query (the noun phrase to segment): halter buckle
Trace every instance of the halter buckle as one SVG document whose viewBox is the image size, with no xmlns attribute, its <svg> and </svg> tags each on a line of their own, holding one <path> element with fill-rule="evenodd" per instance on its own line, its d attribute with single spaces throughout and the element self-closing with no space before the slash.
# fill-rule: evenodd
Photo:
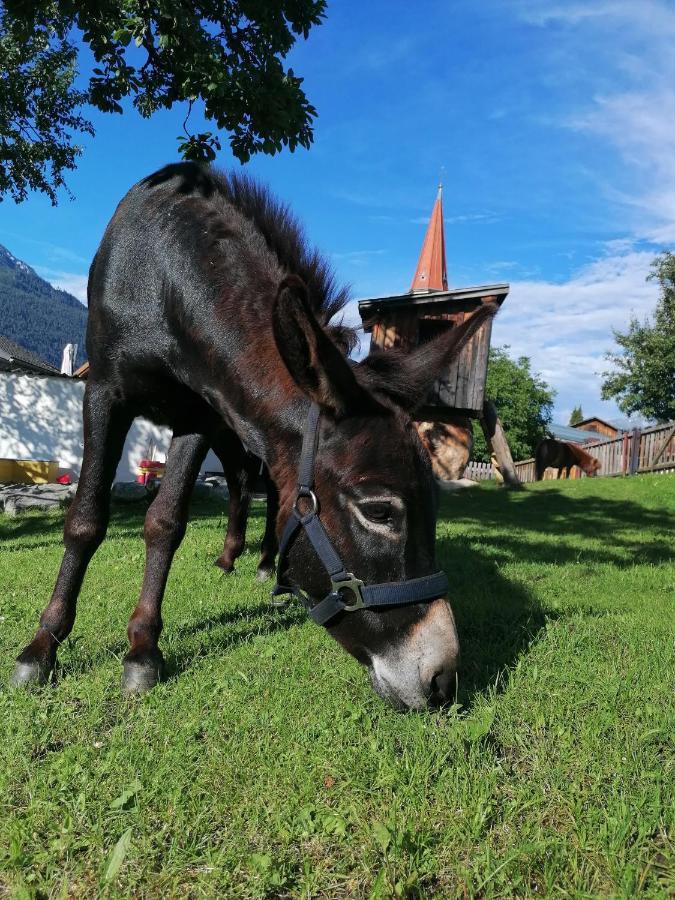
<svg viewBox="0 0 675 900">
<path fill-rule="evenodd" d="M 313 517 L 313 516 L 317 515 L 319 508 L 318 498 L 312 489 L 304 487 L 299 487 L 294 503 L 294 510 L 301 520 Z M 299 500 L 303 498 L 311 502 L 312 507 L 308 513 L 302 513 L 299 507 Z"/>
<path fill-rule="evenodd" d="M 353 602 L 347 603 L 343 606 L 344 611 L 351 612 L 365 607 L 365 602 L 362 593 L 362 589 L 364 586 L 364 582 L 357 578 L 351 573 L 347 573 L 346 577 L 340 580 L 331 579 L 331 585 L 334 593 L 340 596 L 340 598 L 344 604 L 341 592 L 348 589 L 353 594 L 354 598 Z"/>
</svg>

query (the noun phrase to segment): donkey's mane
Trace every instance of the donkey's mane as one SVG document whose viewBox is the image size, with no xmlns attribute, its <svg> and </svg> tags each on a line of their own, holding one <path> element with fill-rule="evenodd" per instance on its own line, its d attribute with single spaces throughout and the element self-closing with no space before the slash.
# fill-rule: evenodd
<svg viewBox="0 0 675 900">
<path fill-rule="evenodd" d="M 183 195 L 200 194 L 207 201 L 217 194 L 252 223 L 278 261 L 282 269 L 301 278 L 307 287 L 312 310 L 321 324 L 327 326 L 336 315 L 343 311 L 350 298 L 349 288 L 337 285 L 332 267 L 319 251 L 309 245 L 303 227 L 288 205 L 276 198 L 268 188 L 245 173 L 220 170 L 211 166 L 195 162 L 171 163 L 140 182 L 153 189 L 177 179 L 179 183 L 172 186 L 172 190 Z M 332 338 L 346 353 L 358 343 L 355 329 L 339 322 L 331 325 L 328 330 Z"/>
<path fill-rule="evenodd" d="M 220 193 L 247 218 L 252 221 L 263 236 L 268 246 L 284 268 L 302 278 L 308 289 L 312 309 L 323 324 L 327 324 L 337 314 L 342 311 L 350 298 L 349 288 L 338 286 L 331 266 L 318 250 L 309 246 L 303 227 L 288 205 L 276 198 L 268 187 L 258 182 L 245 173 L 223 171 L 211 168 L 210 172 Z"/>
</svg>

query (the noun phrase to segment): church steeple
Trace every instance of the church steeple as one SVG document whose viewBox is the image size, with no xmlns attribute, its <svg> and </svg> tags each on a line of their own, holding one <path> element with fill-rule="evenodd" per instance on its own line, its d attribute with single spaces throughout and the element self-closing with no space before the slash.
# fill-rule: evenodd
<svg viewBox="0 0 675 900">
<path fill-rule="evenodd" d="M 442 200 L 442 185 L 440 185 L 420 254 L 416 270 L 410 290 L 411 293 L 429 292 L 447 290 L 448 286 L 447 277 Z"/>
</svg>

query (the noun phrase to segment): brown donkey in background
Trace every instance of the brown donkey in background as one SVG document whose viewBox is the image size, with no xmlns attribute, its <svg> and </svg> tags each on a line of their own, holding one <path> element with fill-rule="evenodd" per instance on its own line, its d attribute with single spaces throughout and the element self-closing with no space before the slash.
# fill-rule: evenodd
<svg viewBox="0 0 675 900">
<path fill-rule="evenodd" d="M 547 467 L 558 468 L 558 478 L 563 477 L 563 471 L 566 473 L 564 477 L 569 478 L 571 470 L 576 464 L 590 477 L 596 476 L 600 468 L 600 462 L 588 453 L 572 443 L 560 441 L 550 438 L 546 438 L 540 442 L 536 450 L 535 458 L 536 480 L 542 480 Z"/>
<path fill-rule="evenodd" d="M 146 564 L 141 594 L 128 626 L 130 647 L 124 661 L 123 689 L 138 692 L 154 686 L 161 674 L 161 602 L 174 553 L 184 535 L 192 486 L 208 447 L 216 446 L 225 459 L 246 449 L 265 462 L 279 494 L 280 524 L 298 510 L 297 471 L 310 407 L 321 412 L 315 432 L 317 452 L 311 494 L 325 531 L 344 564 L 363 583 L 383 582 L 404 589 L 412 582 L 435 582 L 435 493 L 430 464 L 411 419 L 439 373 L 494 310 L 485 307 L 463 324 L 408 355 L 375 352 L 355 366 L 345 360 L 343 342 L 348 331 L 327 327 L 348 300 L 319 256 L 306 248 L 300 229 L 288 210 L 247 177 L 222 174 L 199 164 L 187 163 L 168 166 L 137 184 L 118 205 L 90 269 L 87 350 L 91 368 L 84 399 L 84 459 L 76 497 L 65 519 L 65 551 L 55 588 L 34 638 L 19 656 L 13 679 L 15 685 L 47 681 L 55 664 L 57 648 L 74 626 L 77 597 L 90 559 L 107 532 L 111 484 L 131 420 L 140 414 L 173 430 L 164 478 L 145 518 Z M 459 658 L 454 617 L 445 595 L 401 605 L 351 609 L 332 618 L 325 629 L 368 669 L 376 692 L 401 708 L 417 708 L 449 699 Z M 331 590 L 331 579 L 304 530 L 284 555 L 281 577 L 315 602 Z"/>
</svg>

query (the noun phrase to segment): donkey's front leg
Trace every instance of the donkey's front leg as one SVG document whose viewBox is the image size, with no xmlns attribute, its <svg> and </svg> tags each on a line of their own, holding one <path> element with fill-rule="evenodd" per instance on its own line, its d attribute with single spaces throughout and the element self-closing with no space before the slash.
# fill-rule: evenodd
<svg viewBox="0 0 675 900">
<path fill-rule="evenodd" d="M 110 488 L 132 418 L 128 410 L 113 401 L 111 391 L 107 386 L 90 381 L 86 387 L 83 405 L 84 429 L 84 450 L 81 474 L 76 495 L 65 520 L 64 535 L 65 550 L 56 584 L 50 602 L 42 614 L 39 627 L 33 639 L 18 657 L 10 683 L 15 687 L 21 687 L 33 683 L 46 683 L 55 665 L 57 647 L 69 634 L 74 624 L 77 598 L 90 560 L 105 536 L 109 518 Z"/>
<path fill-rule="evenodd" d="M 208 449 L 207 439 L 201 434 L 174 434 L 168 453 L 166 468 L 159 490 L 146 515 L 144 529 L 146 548 L 146 560 L 143 583 L 139 600 L 128 624 L 129 651 L 124 660 L 122 688 L 125 693 L 142 693 L 154 687 L 160 678 L 163 659 L 158 643 L 162 627 L 161 605 L 172 560 L 185 532 L 190 498 L 199 469 Z"/>
</svg>

